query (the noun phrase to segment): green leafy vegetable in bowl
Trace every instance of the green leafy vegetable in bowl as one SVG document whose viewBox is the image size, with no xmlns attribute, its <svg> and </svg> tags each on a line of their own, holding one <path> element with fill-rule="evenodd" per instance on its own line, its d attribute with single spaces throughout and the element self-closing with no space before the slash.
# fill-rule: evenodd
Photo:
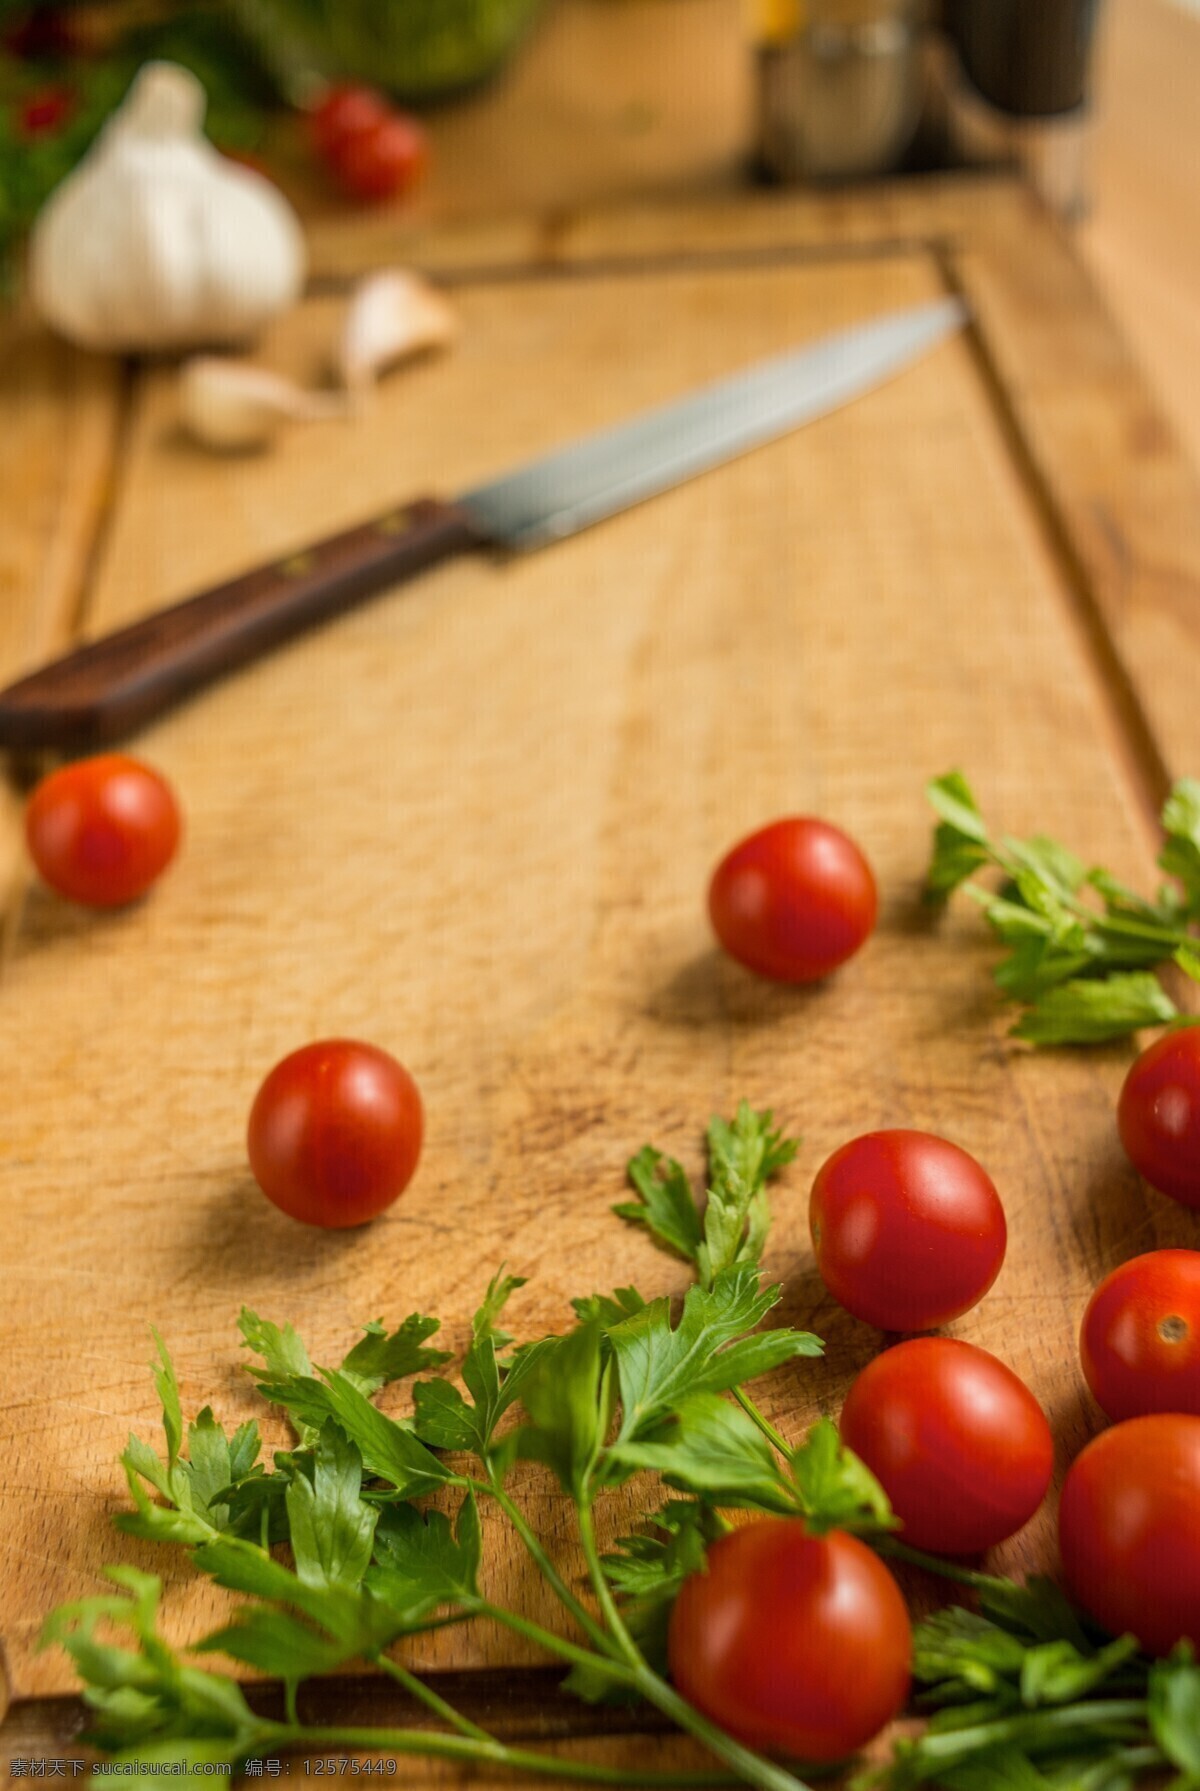
<svg viewBox="0 0 1200 1791">
<path fill-rule="evenodd" d="M 544 0 L 240 0 L 239 10 L 257 35 L 275 37 L 289 54 L 310 58 L 320 74 L 359 78 L 384 86 L 410 104 L 430 103 L 463 92 L 496 72 L 521 40 L 544 5 Z"/>
</svg>

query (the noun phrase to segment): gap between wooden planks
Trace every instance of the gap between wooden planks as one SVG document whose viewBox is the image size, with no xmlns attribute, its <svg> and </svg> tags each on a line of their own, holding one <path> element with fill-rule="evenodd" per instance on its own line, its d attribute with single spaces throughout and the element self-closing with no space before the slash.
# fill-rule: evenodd
<svg viewBox="0 0 1200 1791">
<path fill-rule="evenodd" d="M 1069 666 L 1089 665 L 1097 699 L 1087 710 L 1104 731 L 1106 748 L 1121 763 L 1138 803 L 1127 808 L 1147 824 L 1166 772 L 1193 768 L 1199 758 L 1189 653 L 1197 590 L 1196 512 L 1189 476 L 1149 408 L 1121 347 L 1060 239 L 1019 193 L 967 183 L 939 183 L 859 201 L 765 201 L 713 210 L 609 214 L 562 225 L 541 244 L 538 263 L 488 273 L 543 278 L 623 278 L 630 293 L 669 264 L 695 270 L 842 261 L 848 240 L 860 261 L 878 259 L 881 291 L 888 286 L 887 267 L 926 246 L 932 266 L 949 271 L 977 308 L 978 343 L 986 359 L 991 403 L 1002 410 L 1002 431 L 1058 570 L 1050 584 L 1064 594 L 1068 627 L 1081 651 Z M 90 396 L 87 467 L 113 462 L 119 406 L 101 382 L 99 401 Z M 53 580 L 58 616 L 69 611 L 85 583 L 86 545 Z M 488 266 L 486 255 L 472 266 L 462 237 L 440 266 L 457 260 L 456 280 L 466 292 Z M 101 566 L 106 624 L 139 597 L 114 587 L 114 569 Z M 132 539 L 115 517 L 116 567 L 132 567 Z M 676 992 L 676 1006 L 695 1011 L 700 997 L 695 987 Z M 86 542 L 88 526 L 75 521 L 76 539 Z M 166 587 L 151 594 L 156 602 L 178 592 Z M 439 267 L 439 246 L 433 244 L 426 259 Z M 616 1141 L 621 1150 L 642 1141 L 640 1136 Z"/>
</svg>

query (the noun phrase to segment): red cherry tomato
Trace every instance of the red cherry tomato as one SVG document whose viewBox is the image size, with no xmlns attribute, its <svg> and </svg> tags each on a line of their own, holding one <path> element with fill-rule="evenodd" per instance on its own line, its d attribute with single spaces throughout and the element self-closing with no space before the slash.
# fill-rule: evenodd
<svg viewBox="0 0 1200 1791">
<path fill-rule="evenodd" d="M 945 1338 L 919 1338 L 888 1349 L 865 1368 L 852 1385 L 841 1416 L 841 1437 L 879 1479 L 904 1527 L 903 1541 L 938 1554 L 976 1554 L 1010 1537 L 1032 1517 L 1048 1491 L 1053 1468 L 1053 1440 L 1038 1400 L 1021 1380 L 995 1356 L 969 1343 Z"/>
<path fill-rule="evenodd" d="M 90 907 L 124 906 L 144 893 L 170 863 L 178 847 L 182 824 L 177 801 L 165 780 L 149 766 L 125 755 L 107 754 L 65 765 L 42 780 L 33 791 L 26 812 L 26 836 L 32 859 L 45 882 L 65 897 Z"/>
<path fill-rule="evenodd" d="M 1200 1647 L 1200 1416 L 1156 1414 L 1127 1420 L 1100 1434 L 1076 1458 L 1065 1479 L 1060 1510 L 1059 1537 L 1065 1581 L 1072 1596 L 1113 1636 L 1131 1632 L 1151 1654 L 1163 1656 L 1184 1638 Z"/>
<path fill-rule="evenodd" d="M 877 890 L 871 869 L 856 843 L 836 827 L 817 819 L 800 817 L 777 821 L 738 843 L 718 865 L 709 888 L 709 915 L 723 949 L 753 972 L 780 982 L 805 983 L 823 978 L 854 954 L 871 934 L 877 914 Z"/>
<path fill-rule="evenodd" d="M 341 139 L 331 157 L 333 169 L 344 190 L 352 197 L 366 201 L 378 201 L 399 196 L 415 185 L 423 172 L 428 153 L 426 134 L 415 121 L 401 114 L 393 114 L 366 130 Z"/>
<path fill-rule="evenodd" d="M 26 138 L 52 135 L 64 125 L 74 109 L 75 103 L 74 95 L 66 88 L 46 88 L 28 97 L 21 106 L 19 116 L 20 133 Z"/>
<path fill-rule="evenodd" d="M 864 1135 L 839 1148 L 818 1171 L 811 1194 L 810 1221 L 817 1267 L 831 1295 L 856 1317 L 883 1330 L 915 1331 L 935 1328 L 975 1306 L 994 1282 L 1004 1259 L 1007 1235 L 1004 1211 L 994 1185 L 976 1160 L 954 1143 L 916 1130 L 889 1130 Z"/>
<path fill-rule="evenodd" d="M 370 1044 L 336 1038 L 311 1044 L 287 1056 L 268 1074 L 253 1104 L 248 1127 L 248 1153 L 253 1174 L 269 1200 L 294 1219 L 326 1228 L 351 1228 L 375 1217 L 401 1194 L 415 1171 L 423 1136 L 423 1108 L 417 1086 L 407 1070 L 391 1056 Z"/>
<path fill-rule="evenodd" d="M 391 108 L 383 94 L 365 85 L 342 83 L 328 87 L 308 118 L 309 133 L 314 146 L 327 161 L 331 161 L 343 143 L 353 137 L 372 130 L 390 116 Z"/>
<path fill-rule="evenodd" d="M 750 1523 L 715 1542 L 708 1551 L 708 1571 L 690 1576 L 682 1586 L 670 1619 L 668 1650 L 671 1675 L 679 1690 L 694 1706 L 746 1744 L 814 1761 L 836 1760 L 854 1752 L 885 1726 L 903 1705 L 909 1688 L 912 1637 L 905 1605 L 894 1580 L 874 1553 L 857 1539 L 838 1530 L 814 1539 L 797 1520 L 767 1519 Z"/>
<path fill-rule="evenodd" d="M 1200 1028 L 1187 1027 L 1165 1034 L 1140 1055 L 1128 1073 L 1118 1100 L 1118 1129 L 1125 1151 L 1140 1174 L 1156 1189 L 1188 1207 L 1200 1209 Z"/>
<path fill-rule="evenodd" d="M 1107 1416 L 1115 1421 L 1156 1412 L 1200 1414 L 1200 1251 L 1166 1249 L 1139 1256 L 1114 1270 L 1095 1291 L 1084 1315 L 1080 1343 L 1082 1365 L 1089 1389 Z"/>
</svg>

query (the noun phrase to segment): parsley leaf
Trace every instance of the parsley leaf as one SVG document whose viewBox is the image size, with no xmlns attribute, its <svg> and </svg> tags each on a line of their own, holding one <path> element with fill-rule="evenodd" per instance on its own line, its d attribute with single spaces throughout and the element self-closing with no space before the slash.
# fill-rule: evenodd
<svg viewBox="0 0 1200 1791">
<path fill-rule="evenodd" d="M 836 1424 L 826 1417 L 812 1427 L 804 1443 L 790 1455 L 790 1471 L 799 1493 L 799 1505 L 811 1533 L 821 1535 L 834 1528 L 869 1534 L 897 1528 L 886 1493 L 864 1463 L 842 1444 Z"/>
<path fill-rule="evenodd" d="M 243 1307 L 238 1324 L 247 1346 L 263 1358 L 263 1365 L 247 1364 L 265 1397 L 286 1410 L 302 1445 L 312 1446 L 329 1414 L 329 1401 L 319 1388 L 308 1352 L 291 1324 L 280 1327 Z M 367 1325 L 359 1342 L 349 1351 L 337 1371 L 343 1383 L 368 1399 L 385 1385 L 449 1361 L 450 1353 L 424 1347 L 426 1339 L 440 1330 L 440 1320 L 413 1313 L 390 1335 L 381 1320 Z"/>
<path fill-rule="evenodd" d="M 222 1654 L 294 1685 L 307 1678 L 332 1672 L 391 1639 L 392 1620 L 383 1621 L 377 1633 L 363 1640 L 343 1640 L 326 1628 L 316 1628 L 286 1611 L 254 1605 L 243 1610 L 234 1621 L 196 1644 L 197 1652 Z"/>
<path fill-rule="evenodd" d="M 1200 780 L 1184 779 L 1176 783 L 1165 804 L 1161 819 L 1166 838 L 1158 860 L 1159 866 L 1182 885 L 1185 911 L 1190 918 L 1200 918 Z"/>
<path fill-rule="evenodd" d="M 1200 1668 L 1189 1650 L 1181 1648 L 1168 1660 L 1157 1662 L 1150 1668 L 1148 1692 L 1149 1721 L 1152 1734 L 1166 1758 L 1192 1781 L 1200 1782 Z"/>
<path fill-rule="evenodd" d="M 892 1761 L 854 1781 L 859 1791 L 902 1791 L 925 1784 L 970 1791 L 1004 1787 L 1109 1791 L 1159 1771 L 1168 1762 L 1187 1767 L 1189 1738 L 1197 1733 L 1186 1675 L 1196 1670 L 1186 1657 L 1170 1663 L 1147 1663 L 1132 1636 L 1099 1645 L 1089 1639 L 1062 1593 L 1047 1580 L 1032 1580 L 1025 1586 L 988 1579 L 981 1596 L 982 1614 L 953 1608 L 936 1612 L 914 1631 L 914 1679 L 926 1688 L 921 1702 L 935 1711 L 923 1736 L 898 1743 Z M 1184 1753 L 1172 1756 L 1176 1718 L 1180 1719 Z"/>
<path fill-rule="evenodd" d="M 270 1321 L 264 1320 L 248 1308 L 243 1307 L 239 1319 L 239 1328 L 247 1345 L 264 1358 L 265 1370 L 252 1366 L 250 1371 L 258 1378 L 285 1379 L 293 1375 L 311 1376 L 313 1369 L 305 1346 L 290 1323 L 281 1328 Z"/>
<path fill-rule="evenodd" d="M 440 1366 L 451 1359 L 450 1352 L 423 1347 L 426 1339 L 441 1329 L 438 1319 L 412 1314 L 390 1335 L 381 1320 L 364 1327 L 364 1335 L 343 1360 L 339 1371 L 368 1398 L 386 1385 L 419 1372 Z"/>
<path fill-rule="evenodd" d="M 992 859 L 986 827 L 970 789 L 960 772 L 952 772 L 930 782 L 925 793 L 941 819 L 935 830 L 932 860 L 927 875 L 927 893 L 931 900 L 945 900 L 952 891 Z"/>
<path fill-rule="evenodd" d="M 1029 1009 L 1011 1029 L 1012 1036 L 1043 1046 L 1098 1043 L 1123 1037 L 1141 1028 L 1161 1025 L 1176 1018 L 1178 1010 L 1157 979 L 1149 973 L 1115 973 L 1100 981 L 1070 980 L 1039 995 Z"/>
<path fill-rule="evenodd" d="M 798 1144 L 774 1129 L 770 1111 L 758 1112 L 742 1101 L 732 1123 L 713 1117 L 707 1131 L 710 1187 L 703 1203 L 694 1194 L 681 1166 L 648 1145 L 629 1162 L 628 1173 L 640 1200 L 616 1205 L 613 1212 L 630 1222 L 645 1226 L 662 1246 L 695 1265 L 702 1286 L 709 1287 L 723 1270 L 744 1262 L 756 1265 L 760 1261 L 770 1220 L 766 1185 L 795 1155 Z"/>
<path fill-rule="evenodd" d="M 619 1442 L 637 1439 L 658 1421 L 676 1411 L 681 1399 L 731 1389 L 800 1355 L 820 1355 L 823 1345 L 813 1335 L 784 1329 L 747 1335 L 780 1300 L 780 1287 L 760 1288 L 757 1267 L 746 1262 L 721 1271 L 710 1288 L 694 1284 L 685 1296 L 678 1325 L 672 1328 L 669 1301 L 660 1298 L 607 1330 L 606 1335 L 618 1366 L 622 1413 Z"/>
<path fill-rule="evenodd" d="M 366 1588 L 344 1584 L 328 1574 L 321 1578 L 311 1571 L 306 1578 L 264 1552 L 238 1539 L 221 1538 L 197 1551 L 194 1562 L 219 1585 L 300 1614 L 317 1631 L 324 1650 L 320 1657 L 329 1668 L 370 1652 L 414 1626 L 408 1613 L 390 1609 Z M 204 1652 L 223 1652 L 268 1670 L 277 1670 L 261 1656 L 264 1638 L 279 1636 L 288 1647 L 298 1633 L 294 1624 L 273 1621 L 285 1613 L 265 1613 L 257 1604 L 241 1607 L 234 1623 L 196 1645 Z M 281 1677 L 293 1677 L 279 1666 Z M 312 1633 L 299 1625 L 303 1637 Z"/>
<path fill-rule="evenodd" d="M 311 1477 L 301 1472 L 292 1477 L 285 1494 L 290 1537 L 298 1577 L 306 1584 L 321 1587 L 336 1585 L 357 1589 L 370 1561 L 378 1511 L 361 1498 L 362 1457 L 335 1422 L 328 1421 L 321 1431 L 311 1465 Z"/>
<path fill-rule="evenodd" d="M 386 1416 L 361 1393 L 355 1384 L 338 1371 L 324 1370 L 322 1382 L 314 1380 L 295 1383 L 309 1410 L 321 1413 L 323 1425 L 331 1417 L 359 1450 L 364 1467 L 402 1497 L 422 1496 L 453 1480 L 455 1476 L 420 1442 L 410 1426 Z M 273 1397 L 274 1389 L 264 1385 L 263 1390 L 268 1399 Z"/>
<path fill-rule="evenodd" d="M 596 1322 L 606 1328 L 619 1324 L 644 1309 L 647 1303 L 637 1290 L 631 1287 L 623 1287 L 614 1290 L 610 1295 L 593 1294 L 584 1298 L 572 1299 L 571 1306 L 581 1323 Z"/>
<path fill-rule="evenodd" d="M 613 1208 L 615 1214 L 634 1223 L 645 1225 L 662 1245 L 690 1262 L 695 1262 L 703 1240 L 702 1217 L 685 1172 L 677 1161 L 666 1158 L 652 1146 L 645 1146 L 628 1164 L 628 1175 L 639 1196 L 639 1201 L 616 1204 Z"/>
<path fill-rule="evenodd" d="M 553 1470 L 565 1490 L 581 1505 L 588 1497 L 591 1478 L 612 1419 L 615 1389 L 612 1365 L 602 1350 L 603 1332 L 595 1323 L 579 1326 L 562 1337 L 544 1341 L 523 1379 L 522 1398 L 528 1420 L 515 1434 L 513 1446 L 521 1459 L 540 1460 Z"/>
<path fill-rule="evenodd" d="M 708 1128 L 710 1187 L 704 1215 L 704 1241 L 696 1257 L 702 1285 L 711 1286 L 723 1270 L 744 1262 L 759 1264 L 771 1220 L 766 1190 L 768 1182 L 795 1157 L 798 1144 L 772 1129 L 772 1113 L 757 1113 L 743 1101 L 731 1125 L 714 1116 Z"/>
<path fill-rule="evenodd" d="M 713 1393 L 699 1392 L 679 1401 L 669 1420 L 651 1428 L 642 1440 L 616 1441 L 607 1456 L 613 1480 L 640 1469 L 658 1472 L 667 1485 L 702 1496 L 712 1504 L 784 1515 L 799 1515 L 799 1501 L 795 1484 L 785 1473 L 774 1450 L 753 1422 L 739 1407 Z"/>
<path fill-rule="evenodd" d="M 519 1396 L 525 1378 L 531 1371 L 537 1345 L 531 1347 L 513 1362 L 502 1363 L 497 1353 L 513 1341 L 511 1335 L 497 1328 L 497 1322 L 511 1294 L 525 1284 L 524 1279 L 497 1274 L 490 1283 L 483 1302 L 473 1319 L 471 1344 L 463 1361 L 463 1379 L 474 1403 L 481 1444 L 480 1453 L 485 1453 L 500 1418 Z"/>
<path fill-rule="evenodd" d="M 187 1452 L 183 1455 L 184 1426 L 177 1379 L 168 1349 L 156 1331 L 157 1359 L 153 1369 L 156 1388 L 163 1406 L 163 1425 L 167 1446 L 167 1463 L 147 1444 L 131 1433 L 121 1459 L 136 1510 L 118 1515 L 115 1524 L 123 1531 L 149 1540 L 199 1544 L 232 1525 L 235 1515 L 229 1499 L 232 1489 L 255 1474 L 261 1441 L 256 1423 L 245 1423 L 229 1439 L 207 1406 L 186 1429 Z M 160 1493 L 166 1505 L 155 1505 L 144 1491 L 143 1480 Z"/>
<path fill-rule="evenodd" d="M 471 1397 L 468 1402 L 450 1382 L 440 1379 L 414 1384 L 415 1432 L 421 1441 L 433 1447 L 473 1453 L 485 1459 L 490 1455 L 494 1431 L 501 1417 L 520 1397 L 524 1384 L 534 1370 L 540 1345 L 532 1344 L 505 1361 L 497 1353 L 513 1341 L 510 1335 L 497 1328 L 497 1322 L 511 1293 L 525 1284 L 522 1278 L 504 1276 L 501 1271 L 490 1283 L 483 1302 L 473 1317 L 472 1341 L 463 1362 L 462 1376 Z"/>
<path fill-rule="evenodd" d="M 367 1585 L 394 1609 L 418 1618 L 445 1604 L 468 1606 L 478 1602 L 482 1546 L 478 1510 L 473 1491 L 467 1489 L 453 1531 L 448 1518 L 436 1509 L 423 1514 L 405 1503 L 388 1508 L 381 1514 L 376 1543 L 376 1560 L 368 1572 Z"/>
<path fill-rule="evenodd" d="M 182 1444 L 183 1422 L 178 1384 L 172 1361 L 163 1340 L 156 1330 L 152 1332 L 158 1353 L 158 1360 L 153 1369 L 155 1384 L 163 1410 L 163 1426 L 167 1444 L 168 1474 L 176 1465 Z"/>
<path fill-rule="evenodd" d="M 1179 1022 L 1179 1011 L 1152 972 L 1171 960 L 1200 981 L 1200 939 L 1188 929 L 1200 916 L 1200 782 L 1185 779 L 1175 785 L 1161 813 L 1165 842 L 1158 863 L 1183 887 L 1167 886 L 1152 901 L 1127 888 L 1102 867 L 1088 867 L 1059 842 L 1043 837 L 993 839 L 962 773 L 952 772 L 929 783 L 926 793 L 938 816 L 926 886 L 927 897 L 941 903 L 963 884 L 1008 952 L 993 974 L 1003 996 L 1028 1008 L 1011 1029 L 1013 1036 L 1039 1046 L 1088 1045 L 1123 1037 L 1143 1027 Z M 969 879 L 988 866 L 1003 874 L 999 890 L 986 889 Z"/>
<path fill-rule="evenodd" d="M 1087 1650 L 1088 1643 L 1080 1622 L 1064 1593 L 1052 1580 L 1035 1575 L 1023 1584 L 1005 1580 L 989 1579 L 987 1586 L 981 1590 L 980 1603 L 984 1616 L 997 1626 L 1015 1635 L 1027 1643 L 1066 1640 L 1081 1653 Z"/>
<path fill-rule="evenodd" d="M 271 1727 L 250 1710 L 239 1687 L 232 1680 L 184 1665 L 162 1639 L 156 1626 L 162 1581 L 129 1566 L 106 1568 L 106 1577 L 120 1589 L 116 1593 L 100 1595 L 60 1607 L 46 1620 L 39 1646 L 59 1645 L 69 1653 L 85 1686 L 93 1721 L 85 1738 L 123 1758 L 195 1761 L 237 1760 L 253 1751 Z M 96 1631 L 105 1624 L 129 1631 L 137 1647 L 131 1649 L 100 1639 Z"/>
<path fill-rule="evenodd" d="M 707 1543 L 727 1533 L 730 1526 L 710 1507 L 692 1500 L 671 1500 L 646 1518 L 646 1533 L 619 1537 L 615 1552 L 603 1557 L 606 1576 L 616 1591 L 629 1598 L 673 1597 L 689 1574 L 704 1571 Z"/>
</svg>

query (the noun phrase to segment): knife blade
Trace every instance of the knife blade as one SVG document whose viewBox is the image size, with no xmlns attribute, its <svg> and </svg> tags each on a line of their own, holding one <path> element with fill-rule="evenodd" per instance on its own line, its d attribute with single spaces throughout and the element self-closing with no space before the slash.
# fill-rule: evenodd
<svg viewBox="0 0 1200 1791">
<path fill-rule="evenodd" d="M 447 502 L 426 497 L 155 613 L 74 650 L 0 691 L 0 748 L 86 751 L 122 738 L 214 680 L 325 619 L 455 553 L 488 546 L 520 551 L 551 543 L 738 456 L 843 405 L 899 372 L 966 321 L 965 307 L 951 298 L 895 312 L 765 361 L 549 454 Z"/>
</svg>

